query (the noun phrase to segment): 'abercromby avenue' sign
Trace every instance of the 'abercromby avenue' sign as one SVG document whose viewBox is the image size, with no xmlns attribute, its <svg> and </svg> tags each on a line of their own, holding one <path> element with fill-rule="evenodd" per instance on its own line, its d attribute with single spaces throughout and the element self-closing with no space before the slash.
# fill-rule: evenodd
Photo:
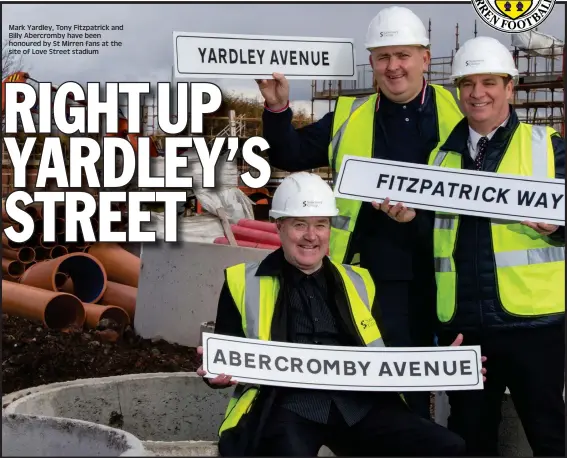
<svg viewBox="0 0 567 458">
<path fill-rule="evenodd" d="M 278 36 L 246 35 L 174 32 L 174 78 L 247 78 L 251 79 L 270 78 L 273 72 L 282 73 L 289 79 L 356 79 L 356 69 L 353 39 L 292 37 Z"/>
<path fill-rule="evenodd" d="M 483 382 L 480 346 L 431 347 L 427 348 L 350 347 L 312 345 L 264 341 L 207 333 L 203 333 L 203 368 L 207 373 L 206 378 L 213 378 L 221 374 L 231 375 L 236 382 L 301 388 L 358 391 L 403 391 L 460 390 L 483 389 Z"/>
</svg>

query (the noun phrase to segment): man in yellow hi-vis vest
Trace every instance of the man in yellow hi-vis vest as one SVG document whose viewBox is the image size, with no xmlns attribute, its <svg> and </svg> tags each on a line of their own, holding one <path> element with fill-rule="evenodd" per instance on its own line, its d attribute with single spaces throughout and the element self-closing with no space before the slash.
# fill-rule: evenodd
<svg viewBox="0 0 567 458">
<path fill-rule="evenodd" d="M 358 84 L 365 88 L 376 87 L 378 92 L 368 96 L 357 97 L 342 94 L 336 101 L 334 110 L 312 124 L 295 130 L 291 123 L 293 114 L 289 106 L 289 84 L 282 74 L 274 74 L 272 79 L 258 82 L 265 104 L 263 116 L 263 135 L 270 145 L 269 156 L 271 166 L 288 171 L 308 170 L 320 167 L 329 167 L 334 177 L 340 168 L 345 154 L 425 164 L 429 156 L 443 142 L 462 116 L 454 97 L 446 88 L 425 82 L 424 74 L 430 63 L 429 38 L 423 22 L 408 8 L 396 6 L 382 9 L 370 23 L 365 42 L 373 75 L 362 74 Z M 337 262 L 358 265 L 369 270 L 376 284 L 382 307 L 385 337 L 395 346 L 427 346 L 433 343 L 433 333 L 435 289 L 434 273 L 431 266 L 432 250 L 431 243 L 432 219 L 420 211 L 415 221 L 401 228 L 368 203 L 338 198 L 339 215 L 333 218 L 330 251 L 331 258 Z M 408 404 L 423 417 L 429 418 L 429 393 L 406 393 Z"/>
<path fill-rule="evenodd" d="M 226 269 L 224 285 L 220 296 L 215 324 L 215 333 L 253 339 L 324 345 L 384 347 L 375 284 L 366 269 L 336 262 L 327 257 L 330 237 L 330 218 L 338 213 L 332 190 L 318 175 L 304 172 L 289 175 L 277 189 L 274 195 L 270 216 L 276 219 L 282 246 L 268 255 L 260 263 L 239 264 Z M 223 456 L 316 456 L 323 445 L 348 456 L 451 456 L 464 454 L 463 441 L 457 434 L 411 411 L 398 393 L 297 389 L 260 385 L 237 384 L 219 432 L 219 452 Z M 212 387 L 230 387 L 232 382 L 230 374 L 204 380 Z M 464 336 L 458 336 L 452 345 L 459 345 Z M 206 375 L 201 367 L 196 373 Z"/>
<path fill-rule="evenodd" d="M 563 399 L 565 355 L 565 227 L 526 221 L 509 221 L 437 212 L 435 216 L 434 250 L 437 285 L 437 311 L 440 345 L 449 342 L 459 333 L 464 333 L 466 345 L 480 344 L 488 360 L 487 368 L 491 375 L 483 391 L 448 392 L 451 408 L 448 427 L 465 438 L 470 455 L 498 456 L 498 436 L 503 396 L 507 387 L 535 456 L 565 456 L 565 404 Z M 461 104 L 466 117 L 455 129 L 437 154 L 431 155 L 430 164 L 443 167 L 484 171 L 549 179 L 565 177 L 565 141 L 553 128 L 521 122 L 509 102 L 518 79 L 518 72 L 510 51 L 495 38 L 479 37 L 466 42 L 454 56 L 453 78 L 460 91 Z M 399 208 L 389 211 L 394 219 Z"/>
</svg>

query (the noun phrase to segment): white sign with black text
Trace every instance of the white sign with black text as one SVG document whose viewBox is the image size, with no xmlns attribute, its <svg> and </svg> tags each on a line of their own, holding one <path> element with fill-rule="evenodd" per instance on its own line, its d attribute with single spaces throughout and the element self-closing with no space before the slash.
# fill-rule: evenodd
<svg viewBox="0 0 567 458">
<path fill-rule="evenodd" d="M 529 177 L 487 172 L 445 168 L 377 159 L 370 159 L 353 156 L 345 156 L 338 174 L 335 189 L 335 197 L 354 200 L 382 202 L 386 198 L 390 198 L 391 205 L 402 201 L 407 207 L 513 221 L 530 221 L 561 225 L 565 225 L 565 180 L 553 179 L 536 179 Z"/>
<path fill-rule="evenodd" d="M 345 80 L 356 79 L 356 63 L 353 39 L 248 35 L 173 32 L 174 52 L 174 78 L 240 78 L 253 79 L 272 78 L 272 73 L 283 73 L 287 79 L 313 79 L 326 80 L 341 79 Z"/>
<path fill-rule="evenodd" d="M 207 373 L 206 378 L 213 378 L 221 374 L 231 375 L 233 380 L 244 383 L 314 389 L 357 391 L 429 391 L 478 390 L 483 389 L 483 382 L 480 346 L 409 348 L 324 346 L 264 341 L 207 333 L 203 333 L 203 368 Z"/>
</svg>

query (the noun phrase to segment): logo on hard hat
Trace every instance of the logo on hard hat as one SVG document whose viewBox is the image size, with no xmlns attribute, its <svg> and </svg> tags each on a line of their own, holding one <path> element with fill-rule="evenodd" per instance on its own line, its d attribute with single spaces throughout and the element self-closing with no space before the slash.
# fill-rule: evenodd
<svg viewBox="0 0 567 458">
<path fill-rule="evenodd" d="M 466 61 L 465 62 L 465 66 L 468 67 L 472 67 L 477 66 L 483 63 L 485 61 L 483 60 L 468 60 Z"/>
<path fill-rule="evenodd" d="M 303 201 L 303 207 L 318 207 L 324 203 L 321 201 Z"/>
<path fill-rule="evenodd" d="M 380 32 L 380 37 L 393 37 L 398 35 L 398 31 L 384 31 Z"/>
<path fill-rule="evenodd" d="M 555 0 L 473 0 L 472 3 L 476 12 L 485 23 L 496 30 L 507 33 L 516 33 L 528 31 L 542 24 L 549 16 L 555 4 Z"/>
</svg>

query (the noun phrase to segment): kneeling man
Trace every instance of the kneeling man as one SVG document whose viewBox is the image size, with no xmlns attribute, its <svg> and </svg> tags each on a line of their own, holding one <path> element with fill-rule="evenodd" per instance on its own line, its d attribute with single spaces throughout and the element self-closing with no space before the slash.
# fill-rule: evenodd
<svg viewBox="0 0 567 458">
<path fill-rule="evenodd" d="M 379 307 L 375 298 L 375 286 L 367 270 L 357 267 L 335 263 L 327 257 L 331 232 L 330 219 L 338 213 L 332 189 L 318 175 L 300 172 L 289 175 L 277 189 L 274 195 L 270 216 L 276 219 L 282 247 L 266 256 L 260 263 L 241 264 L 225 269 L 225 280 L 218 305 L 215 333 L 255 339 L 297 343 L 345 346 L 384 346 L 388 336 L 381 334 Z M 355 456 L 453 456 L 465 454 L 464 440 L 449 430 L 412 412 L 397 392 L 356 392 L 290 388 L 236 384 L 235 391 L 219 431 L 219 451 L 222 456 L 317 456 L 321 446 L 326 445 L 336 454 Z M 228 387 L 235 384 L 229 375 L 204 380 L 212 387 Z M 458 345 L 463 341 L 460 335 L 453 345 Z M 201 366 L 197 374 L 206 375 Z"/>
</svg>

